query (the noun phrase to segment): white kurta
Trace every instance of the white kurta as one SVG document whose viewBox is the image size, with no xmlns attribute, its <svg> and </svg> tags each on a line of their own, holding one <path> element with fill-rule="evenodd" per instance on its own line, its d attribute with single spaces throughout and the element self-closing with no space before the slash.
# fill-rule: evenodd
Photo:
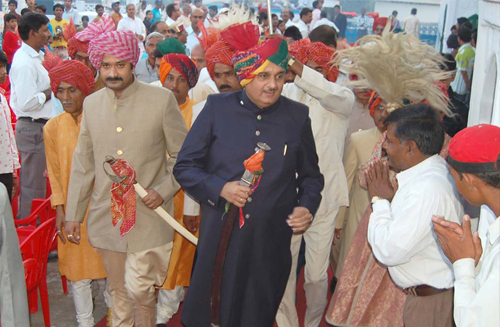
<svg viewBox="0 0 500 327">
<path fill-rule="evenodd" d="M 480 272 L 476 275 L 475 263 L 474 259 L 465 259 L 457 260 L 453 265 L 456 280 L 454 285 L 455 289 L 454 300 L 454 319 L 457 327 L 477 327 L 500 326 L 500 299 L 499 295 L 500 285 L 500 216 L 489 226 L 482 257 L 477 268 Z"/>
<path fill-rule="evenodd" d="M 321 172 L 324 176 L 325 184 L 322 194 L 323 199 L 315 216 L 327 214 L 335 210 L 339 207 L 348 205 L 348 191 L 347 182 L 342 161 L 344 149 L 344 143 L 349 124 L 349 120 L 355 99 L 353 93 L 347 88 L 326 80 L 322 74 L 304 65 L 302 77 L 296 76 L 294 83 L 285 84 L 282 95 L 309 106 L 309 115 L 311 119 L 313 133 L 319 159 L 319 165 Z M 332 223 L 336 217 L 332 217 Z"/>
<path fill-rule="evenodd" d="M 119 22 L 117 28 L 117 30 L 129 30 L 133 32 L 137 35 L 141 35 L 143 37 L 143 41 L 139 39 L 138 38 L 139 43 L 139 47 L 141 52 L 140 57 L 141 58 L 145 50 L 143 42 L 145 40 L 146 36 L 146 28 L 143 22 L 137 17 L 131 18 L 128 16 L 124 16 Z"/>
</svg>

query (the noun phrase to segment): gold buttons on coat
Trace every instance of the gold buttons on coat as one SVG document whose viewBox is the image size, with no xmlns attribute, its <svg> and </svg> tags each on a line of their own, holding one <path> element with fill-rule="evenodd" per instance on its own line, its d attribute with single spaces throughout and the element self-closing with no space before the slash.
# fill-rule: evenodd
<svg viewBox="0 0 500 327">
<path fill-rule="evenodd" d="M 117 104 L 114 104 L 114 109 L 117 110 L 118 106 Z"/>
<path fill-rule="evenodd" d="M 121 156 L 123 153 L 123 151 L 122 150 L 118 150 L 117 153 L 117 155 Z"/>
<path fill-rule="evenodd" d="M 120 133 L 123 131 L 123 128 L 121 127 L 117 127 L 116 130 L 119 134 Z"/>
</svg>

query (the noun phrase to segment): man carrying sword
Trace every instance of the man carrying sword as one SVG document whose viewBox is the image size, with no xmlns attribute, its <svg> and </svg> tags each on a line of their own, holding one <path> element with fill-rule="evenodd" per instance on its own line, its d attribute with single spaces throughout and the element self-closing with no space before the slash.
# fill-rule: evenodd
<svg viewBox="0 0 500 327">
<path fill-rule="evenodd" d="M 113 31 L 102 34 L 89 42 L 89 58 L 107 87 L 94 93 L 85 99 L 80 134 L 73 159 L 69 185 L 65 229 L 70 242 L 80 243 L 80 226 L 90 200 L 88 215 L 88 233 L 90 244 L 97 248 L 108 276 L 113 304 L 113 326 L 154 327 L 156 314 L 155 285 L 161 285 L 166 278 L 174 234 L 172 228 L 153 210 L 161 206 L 173 214 L 173 196 L 180 189 L 171 172 L 187 132 L 186 126 L 173 95 L 169 90 L 142 83 L 134 78 L 134 69 L 139 57 L 138 42 L 134 34 L 128 31 Z M 121 168 L 125 170 L 133 167 L 137 174 L 127 179 L 135 179 L 147 189 L 147 195 L 141 200 L 137 199 L 132 184 L 112 183 L 102 168 L 108 154 L 127 160 L 130 165 L 124 163 Z"/>
<path fill-rule="evenodd" d="M 275 38 L 247 50 L 236 52 L 233 61 L 235 71 L 244 90 L 209 96 L 207 103 L 190 130 L 174 168 L 174 175 L 185 190 L 203 204 L 196 261 L 188 294 L 183 307 L 182 322 L 189 327 L 221 326 L 226 327 L 269 327 L 273 325 L 275 316 L 286 286 L 291 264 L 290 243 L 292 232 L 307 229 L 321 200 L 321 192 L 324 182 L 318 166 L 318 160 L 307 107 L 281 96 L 288 59 L 288 49 L 285 41 Z"/>
</svg>

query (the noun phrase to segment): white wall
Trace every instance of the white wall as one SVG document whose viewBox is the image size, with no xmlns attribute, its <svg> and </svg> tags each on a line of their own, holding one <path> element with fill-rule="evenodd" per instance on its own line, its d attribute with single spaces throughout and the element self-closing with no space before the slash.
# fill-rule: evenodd
<svg viewBox="0 0 500 327">
<path fill-rule="evenodd" d="M 397 17 L 400 21 L 404 21 L 408 17 L 410 16 L 411 10 L 413 8 L 417 8 L 417 16 L 421 23 L 438 23 L 439 19 L 439 2 L 426 4 L 424 3 L 407 3 L 399 1 L 376 1 L 375 4 L 375 12 L 378 12 L 380 16 L 387 17 L 392 14 L 393 10 L 398 10 L 398 17 Z"/>
<path fill-rule="evenodd" d="M 500 0 L 481 0 L 479 3 L 479 13 L 478 40 L 477 45 L 470 106 L 468 122 L 468 127 L 482 123 L 488 123 L 500 126 L 500 19 Z M 479 234 L 484 236 L 489 223 L 493 222 L 496 218 L 492 212 L 487 207 L 483 206 L 480 213 Z"/>
</svg>

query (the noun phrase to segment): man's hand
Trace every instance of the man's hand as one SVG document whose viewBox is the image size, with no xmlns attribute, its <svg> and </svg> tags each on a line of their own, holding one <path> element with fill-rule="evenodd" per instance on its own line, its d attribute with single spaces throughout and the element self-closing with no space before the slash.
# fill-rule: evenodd
<svg viewBox="0 0 500 327">
<path fill-rule="evenodd" d="M 435 232 L 439 240 L 444 253 L 450 260 L 453 263 L 458 260 L 466 258 L 471 258 L 475 260 L 475 264 L 477 265 L 482 254 L 481 242 L 478 235 L 477 230 L 473 235 L 471 231 L 470 218 L 468 215 L 464 215 L 462 227 L 456 223 L 444 220 L 444 217 L 436 216 L 432 217 Z"/>
<path fill-rule="evenodd" d="M 16 196 L 18 191 L 19 187 L 17 176 L 13 176 L 13 180 L 12 193 L 12 199 Z"/>
<path fill-rule="evenodd" d="M 149 208 L 153 210 L 162 205 L 164 201 L 163 199 L 158 192 L 152 189 L 145 189 L 148 193 L 142 200 L 143 203 Z"/>
<path fill-rule="evenodd" d="M 292 214 L 287 217 L 290 218 L 286 221 L 291 228 L 294 233 L 299 233 L 305 231 L 312 221 L 312 216 L 308 208 L 302 207 L 295 207 Z"/>
<path fill-rule="evenodd" d="M 57 234 L 63 244 L 66 244 L 66 240 L 63 234 L 62 229 L 64 227 L 65 221 L 65 215 L 64 210 L 62 205 L 57 205 L 56 208 L 56 226 Z"/>
<path fill-rule="evenodd" d="M 336 240 L 340 240 L 341 234 L 342 229 L 339 229 L 335 228 L 333 241 L 333 245 L 337 244 L 336 243 Z"/>
<path fill-rule="evenodd" d="M 189 231 L 193 233 L 194 233 L 197 231 L 198 225 L 198 221 L 197 216 L 193 216 L 185 215 L 184 214 L 183 219 L 184 224 Z"/>
<path fill-rule="evenodd" d="M 248 199 L 252 192 L 250 188 L 246 186 L 239 185 L 239 181 L 232 181 L 234 182 L 229 182 L 225 184 L 221 192 L 220 196 L 230 203 L 240 208 L 244 207 Z"/>
<path fill-rule="evenodd" d="M 393 198 L 396 191 L 393 187 L 390 180 L 389 173 L 389 166 L 387 161 L 381 162 L 383 161 L 377 158 L 370 162 L 368 168 L 365 172 L 365 175 L 368 186 L 368 190 L 371 198 L 375 196 L 392 201 Z"/>
<path fill-rule="evenodd" d="M 66 221 L 65 226 L 65 228 L 69 242 L 76 244 L 80 244 L 80 223 L 78 222 L 70 221 Z"/>
<path fill-rule="evenodd" d="M 51 90 L 50 88 L 48 89 L 43 91 L 44 95 L 45 93 L 46 98 L 46 102 L 50 100 L 51 98 Z"/>
</svg>

